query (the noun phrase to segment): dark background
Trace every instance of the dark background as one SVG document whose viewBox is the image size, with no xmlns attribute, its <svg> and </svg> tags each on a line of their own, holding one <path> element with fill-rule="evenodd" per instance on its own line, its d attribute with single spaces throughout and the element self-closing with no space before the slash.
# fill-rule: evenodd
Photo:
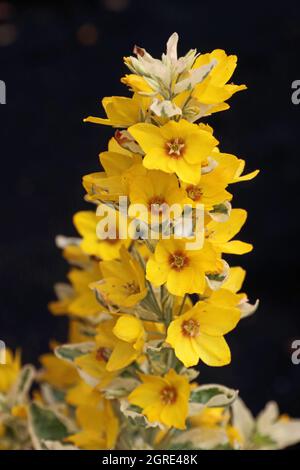
<svg viewBox="0 0 300 470">
<path fill-rule="evenodd" d="M 126 94 L 128 90 L 118 81 L 125 71 L 121 57 L 130 54 L 135 43 L 146 48 L 155 56 L 160 55 L 170 34 L 176 30 L 180 35 L 179 50 L 181 54 L 193 47 L 204 53 L 220 47 L 239 56 L 239 62 L 234 77 L 235 83 L 246 83 L 249 89 L 230 99 L 231 110 L 214 115 L 206 120 L 212 125 L 224 151 L 235 154 L 247 160 L 248 170 L 261 169 L 261 173 L 255 180 L 232 186 L 235 207 L 244 207 L 250 212 L 247 224 L 240 239 L 254 243 L 256 249 L 248 255 L 230 260 L 233 264 L 243 264 L 248 272 L 245 288 L 251 300 L 260 299 L 260 308 L 254 316 L 243 321 L 228 338 L 232 351 L 232 365 L 218 370 L 201 366 L 201 380 L 219 382 L 240 389 L 241 395 L 254 412 L 258 412 L 268 399 L 276 399 L 283 411 L 300 417 L 300 366 L 291 364 L 291 342 L 300 337 L 298 231 L 299 209 L 299 129 L 300 107 L 291 103 L 291 82 L 300 78 L 299 61 L 300 31 L 298 2 L 284 2 L 283 6 L 226 2 L 220 4 L 213 2 L 161 0 L 142 1 L 126 0 L 99 1 L 21 2 L 0 2 L 0 78 L 7 84 L 7 104 L 0 106 L 1 206 L 1 254 L 0 337 L 11 347 L 22 346 L 24 361 L 33 361 L 48 348 L 48 338 L 64 339 L 66 324 L 65 320 L 52 317 L 47 311 L 47 303 L 54 297 L 52 286 L 57 281 L 63 281 L 67 268 L 54 244 L 55 234 L 75 235 L 71 220 L 73 212 L 89 207 L 83 200 L 82 175 L 98 170 L 98 152 L 105 150 L 111 130 L 103 127 L 84 124 L 81 119 L 88 115 L 103 115 L 100 103 L 103 96 Z"/>
</svg>

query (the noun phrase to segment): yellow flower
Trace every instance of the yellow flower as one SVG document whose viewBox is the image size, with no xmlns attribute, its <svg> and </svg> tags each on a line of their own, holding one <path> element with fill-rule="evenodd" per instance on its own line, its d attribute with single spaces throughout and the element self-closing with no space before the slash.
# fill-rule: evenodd
<svg viewBox="0 0 300 470">
<path fill-rule="evenodd" d="M 200 181 L 196 184 L 188 184 L 182 181 L 181 185 L 185 190 L 189 199 L 189 203 L 193 205 L 200 203 L 204 205 L 205 210 L 210 211 L 215 206 L 232 199 L 232 194 L 227 191 L 226 188 L 229 184 L 252 179 L 258 174 L 258 170 L 248 174 L 240 176 L 243 170 L 245 164 L 244 160 L 239 159 L 235 156 L 230 154 L 221 153 L 215 148 L 208 160 L 202 163 L 202 175 Z"/>
<path fill-rule="evenodd" d="M 171 121 L 161 127 L 158 127 L 152 124 L 142 123 L 132 126 L 128 130 L 133 136 L 146 154 L 143 161 L 144 166 L 149 169 L 155 169 L 164 171 L 168 173 L 176 173 L 181 180 L 188 183 L 196 184 L 200 180 L 201 174 L 201 164 L 210 154 L 218 142 L 210 133 L 202 129 L 198 126 L 182 119 L 179 122 Z"/>
<path fill-rule="evenodd" d="M 226 153 L 220 152 L 215 148 L 211 156 L 216 165 L 213 169 L 212 173 L 215 179 L 216 183 L 222 183 L 226 185 L 233 183 L 250 180 L 256 177 L 260 170 L 256 170 L 248 174 L 242 175 L 245 167 L 245 160 L 238 158 L 234 155 Z"/>
<path fill-rule="evenodd" d="M 115 376 L 117 371 L 126 367 L 142 355 L 145 337 L 145 332 L 142 321 L 132 315 L 126 314 L 122 314 L 117 320 L 113 319 L 104 320 L 97 326 L 95 341 L 95 349 L 91 352 L 75 359 L 75 363 L 83 373 L 83 378 L 86 374 L 92 378 L 91 383 L 101 390 L 112 381 Z"/>
<path fill-rule="evenodd" d="M 143 116 L 145 116 L 150 100 L 149 98 L 135 93 L 132 98 L 119 96 L 105 97 L 102 101 L 103 107 L 107 115 L 107 119 L 90 116 L 84 119 L 85 122 L 89 122 L 99 124 L 122 128 L 126 128 L 134 124 L 143 120 Z"/>
<path fill-rule="evenodd" d="M 244 254 L 249 252 L 254 248 L 251 244 L 236 240 L 231 240 L 240 230 L 246 221 L 247 213 L 244 209 L 233 209 L 228 220 L 222 223 L 212 220 L 205 226 L 205 237 L 213 246 L 216 251 L 219 252 L 235 254 Z"/>
<path fill-rule="evenodd" d="M 56 289 L 61 296 L 60 300 L 49 303 L 49 308 L 52 313 L 57 315 L 60 314 L 64 314 L 68 313 L 80 317 L 87 317 L 94 316 L 102 312 L 104 309 L 96 299 L 95 294 L 90 288 L 89 285 L 101 279 L 101 273 L 99 267 L 99 263 L 95 262 L 92 262 L 89 269 L 82 269 L 84 270 L 73 268 L 68 274 L 68 278 L 72 286 L 72 289 Z"/>
<path fill-rule="evenodd" d="M 203 408 L 198 415 L 190 416 L 189 421 L 193 427 L 201 427 L 214 428 L 225 422 L 228 417 L 225 412 L 225 408 L 217 407 L 215 408 Z"/>
<path fill-rule="evenodd" d="M 178 178 L 174 175 L 167 174 L 161 171 L 154 170 L 150 170 L 143 176 L 138 176 L 132 180 L 129 186 L 129 196 L 131 205 L 129 206 L 128 213 L 130 217 L 135 217 L 147 223 L 151 221 L 150 217 L 152 212 L 152 217 L 156 223 L 161 223 L 165 220 L 169 220 L 170 217 L 174 216 L 168 209 L 174 204 L 183 205 L 186 201 L 186 196 L 184 190 L 179 187 Z M 140 210 L 137 216 L 135 204 L 142 204 L 145 209 Z"/>
<path fill-rule="evenodd" d="M 204 302 L 218 308 L 223 308 L 228 309 L 237 308 L 241 311 L 241 302 L 247 301 L 247 297 L 242 293 L 237 293 L 241 288 L 243 281 L 245 277 L 245 272 L 242 268 L 238 267 L 234 267 L 229 269 L 228 276 L 222 285 L 222 287 L 216 290 L 212 290 L 208 285 L 200 299 L 204 301 Z M 193 305 L 190 303 L 188 308 L 188 303 L 186 300 L 182 314 L 191 309 Z M 174 316 L 177 314 L 176 310 Z"/>
<path fill-rule="evenodd" d="M 108 260 L 119 258 L 119 251 L 122 245 L 129 246 L 129 240 L 125 239 L 119 239 L 119 232 L 118 213 L 116 217 L 116 221 L 113 226 L 108 228 L 112 230 L 111 238 L 109 235 L 106 239 L 98 238 L 96 231 L 97 223 L 104 219 L 102 217 L 98 217 L 93 211 L 82 211 L 74 214 L 74 225 L 83 238 L 80 246 L 85 253 L 95 256 L 101 259 Z M 112 214 L 112 210 L 107 207 L 107 211 Z"/>
<path fill-rule="evenodd" d="M 92 271 L 84 270 L 86 271 L 74 269 L 69 272 L 68 277 L 75 290 L 75 295 L 74 299 L 70 303 L 68 309 L 68 313 L 77 316 L 82 317 L 93 316 L 99 314 L 103 309 L 97 300 L 93 291 L 89 287 L 90 284 L 101 278 L 101 273 L 98 266 L 96 266 L 96 262 Z"/>
<path fill-rule="evenodd" d="M 128 185 L 131 180 L 138 175 L 145 173 L 145 169 L 142 165 L 142 158 L 139 154 L 134 154 L 116 144 L 115 139 L 111 139 L 111 143 L 109 145 L 109 150 L 100 154 L 100 162 L 105 171 L 90 174 L 83 177 L 83 185 L 87 192 L 87 200 L 92 201 L 118 201 L 118 198 L 123 195 L 128 195 Z"/>
<path fill-rule="evenodd" d="M 56 357 L 54 354 L 48 353 L 48 354 L 41 355 L 39 359 L 43 367 L 43 370 L 40 376 L 41 381 L 47 382 L 51 385 L 57 388 L 61 389 L 65 389 L 69 387 L 73 386 L 78 382 L 79 378 L 78 374 L 75 368 L 70 364 Z"/>
<path fill-rule="evenodd" d="M 134 316 L 129 314 L 124 314 L 119 317 L 117 321 L 114 320 L 104 321 L 98 326 L 96 340 L 97 345 L 101 347 L 106 346 L 108 353 L 108 359 L 106 365 L 106 370 L 111 372 L 119 370 L 126 367 L 137 359 L 142 354 L 145 338 L 145 332 L 142 321 Z"/>
<path fill-rule="evenodd" d="M 183 182 L 182 186 L 185 190 L 188 198 L 187 203 L 191 204 L 193 207 L 197 204 L 204 204 L 204 209 L 208 211 L 212 210 L 214 206 L 222 203 L 225 201 L 230 201 L 232 198 L 232 194 L 225 189 L 229 182 L 218 181 L 215 176 L 213 171 L 207 174 L 203 174 L 199 183 L 195 184 L 187 184 Z"/>
<path fill-rule="evenodd" d="M 119 423 L 113 411 L 112 406 L 109 400 L 105 400 L 102 405 L 103 406 L 96 407 L 88 405 L 81 405 L 76 410 L 76 418 L 79 425 L 82 430 L 76 434 L 70 436 L 65 439 L 65 441 L 71 442 L 82 449 L 89 450 L 113 449 L 115 445 L 119 430 Z"/>
<path fill-rule="evenodd" d="M 227 309 L 238 308 L 240 302 L 244 295 L 242 294 L 237 294 L 231 291 L 227 288 L 224 288 L 225 282 L 220 289 L 214 291 L 209 289 L 206 290 L 203 297 L 205 302 L 213 306 Z"/>
<path fill-rule="evenodd" d="M 126 74 L 125 76 L 121 78 L 121 82 L 128 86 L 132 91 L 136 93 L 140 92 L 145 93 L 153 93 L 153 90 L 143 77 L 139 76 L 135 74 Z"/>
<path fill-rule="evenodd" d="M 232 182 L 233 183 L 250 180 L 256 177 L 259 172 L 259 170 L 256 170 L 250 173 L 244 175 L 242 174 L 244 170 L 245 165 L 245 161 L 241 159 L 239 159 L 239 166 L 234 176 L 234 178 Z"/>
<path fill-rule="evenodd" d="M 217 49 L 209 53 L 199 55 L 192 68 L 195 69 L 207 64 L 215 60 L 216 63 L 205 79 L 200 83 L 196 85 L 191 95 L 206 109 L 205 115 L 230 108 L 225 102 L 236 92 L 246 89 L 246 85 L 241 85 L 227 84 L 233 73 L 236 67 L 237 59 L 236 55 L 231 55 L 227 56 L 223 50 Z"/>
<path fill-rule="evenodd" d="M 200 359 L 206 364 L 210 366 L 222 366 L 230 363 L 231 357 L 230 350 L 223 336 L 225 334 L 234 329 L 240 318 L 240 311 L 236 308 L 227 308 L 209 304 L 200 301 L 190 310 L 172 321 L 168 329 L 166 341 L 173 347 L 176 355 L 183 363 L 187 368 L 196 365 Z"/>
<path fill-rule="evenodd" d="M 246 271 L 243 268 L 239 267 L 231 267 L 229 271 L 229 273 L 228 277 L 222 286 L 223 288 L 228 290 L 234 293 L 239 292 L 242 287 L 246 275 Z"/>
<path fill-rule="evenodd" d="M 144 271 L 140 264 L 131 256 L 123 246 L 120 251 L 121 260 L 103 261 L 99 263 L 103 278 L 101 282 L 92 283 L 90 287 L 95 289 L 100 293 L 104 300 L 114 305 L 118 305 L 124 307 L 132 307 L 142 300 L 147 294 L 147 289 L 145 285 Z"/>
<path fill-rule="evenodd" d="M 0 391 L 5 393 L 9 391 L 9 390 L 16 381 L 19 373 L 21 369 L 21 357 L 19 349 L 15 353 L 15 357 L 10 349 L 6 349 L 5 353 L 5 357 L 6 363 L 4 364 L 0 364 Z"/>
<path fill-rule="evenodd" d="M 129 402 L 142 408 L 144 414 L 150 422 L 157 422 L 180 429 L 185 429 L 185 423 L 188 412 L 188 404 L 190 392 L 190 386 L 188 380 L 183 376 L 179 375 L 171 368 L 168 373 L 163 377 L 150 375 L 141 375 L 142 384 L 137 387 L 128 397 Z"/>
<path fill-rule="evenodd" d="M 223 268 L 223 263 L 211 246 L 204 244 L 203 248 L 199 250 L 187 250 L 186 247 L 188 240 L 182 239 L 172 239 L 168 240 L 163 240 L 159 241 L 156 247 L 154 255 L 149 259 L 146 269 L 146 278 L 157 287 L 165 283 L 170 293 L 177 296 L 182 296 L 187 293 L 203 293 L 206 286 L 206 281 L 205 277 L 207 273 L 216 272 L 222 272 Z"/>
<path fill-rule="evenodd" d="M 109 357 L 111 353 L 111 342 L 106 342 L 104 345 L 102 342 L 101 346 L 95 347 L 95 350 L 90 353 L 78 357 L 73 361 L 79 370 L 80 375 L 92 385 L 97 387 L 97 389 L 101 390 L 107 386 L 115 377 L 116 373 L 107 371 L 106 367 Z"/>
<path fill-rule="evenodd" d="M 80 380 L 77 385 L 69 389 L 66 394 L 66 402 L 74 406 L 85 405 L 96 406 L 102 401 L 102 396 L 100 392 L 82 380 Z"/>
</svg>

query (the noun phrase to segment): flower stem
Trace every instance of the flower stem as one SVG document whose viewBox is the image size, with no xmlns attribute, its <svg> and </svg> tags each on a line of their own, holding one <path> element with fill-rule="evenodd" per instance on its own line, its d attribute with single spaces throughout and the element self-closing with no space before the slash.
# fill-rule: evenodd
<svg viewBox="0 0 300 470">
<path fill-rule="evenodd" d="M 188 294 L 185 294 L 183 298 L 182 303 L 181 303 L 178 315 L 181 315 L 182 314 L 185 303 L 188 296 Z"/>
</svg>

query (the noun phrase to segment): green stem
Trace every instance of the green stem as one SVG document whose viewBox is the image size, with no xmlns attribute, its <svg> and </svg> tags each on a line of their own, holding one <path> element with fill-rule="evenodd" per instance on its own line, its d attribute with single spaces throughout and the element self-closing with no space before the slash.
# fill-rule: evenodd
<svg viewBox="0 0 300 470">
<path fill-rule="evenodd" d="M 152 285 L 150 281 L 147 281 L 148 289 L 149 287 L 149 292 L 153 301 L 155 306 L 155 310 L 159 313 L 161 319 L 162 317 L 162 312 L 160 307 L 157 301 Z"/>
<path fill-rule="evenodd" d="M 162 450 L 166 450 L 168 449 L 168 445 L 173 433 L 174 429 L 175 428 L 170 428 L 167 432 L 166 434 L 160 442 L 156 447 L 157 449 Z"/>
<path fill-rule="evenodd" d="M 153 246 L 148 239 L 145 238 L 144 241 L 147 246 L 151 252 L 152 253 L 154 253 L 154 248 Z"/>
<path fill-rule="evenodd" d="M 178 315 L 180 316 L 182 314 L 185 303 L 188 296 L 188 294 L 185 294 L 182 301 L 179 311 Z"/>
</svg>

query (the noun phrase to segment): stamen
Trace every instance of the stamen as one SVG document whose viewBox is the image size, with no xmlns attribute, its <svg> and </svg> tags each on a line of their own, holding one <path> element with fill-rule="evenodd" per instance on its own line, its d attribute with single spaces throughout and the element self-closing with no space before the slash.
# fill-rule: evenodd
<svg viewBox="0 0 300 470">
<path fill-rule="evenodd" d="M 191 185 L 186 188 L 186 189 L 188 197 L 194 201 L 199 201 L 201 198 L 203 194 L 203 193 L 202 189 L 198 186 L 194 185 Z"/>
<path fill-rule="evenodd" d="M 177 392 L 175 388 L 171 386 L 166 386 L 166 387 L 162 389 L 160 394 L 162 403 L 166 405 L 174 404 L 176 402 L 177 396 Z"/>
<path fill-rule="evenodd" d="M 180 271 L 184 268 L 188 266 L 189 262 L 189 259 L 184 252 L 180 251 L 177 251 L 175 252 L 169 256 L 169 263 L 172 269 L 177 270 L 175 271 Z"/>
<path fill-rule="evenodd" d="M 193 319 L 190 319 L 183 322 L 181 327 L 182 329 L 182 333 L 183 335 L 188 337 L 193 338 L 198 336 L 200 332 L 200 327 L 199 322 Z"/>
<path fill-rule="evenodd" d="M 106 362 L 107 362 L 110 356 L 111 352 L 109 348 L 101 347 L 97 349 L 96 354 L 96 359 L 100 361 L 103 360 Z"/>
<path fill-rule="evenodd" d="M 171 140 L 166 143 L 166 150 L 168 155 L 175 159 L 180 157 L 183 155 L 185 148 L 185 144 L 182 138 L 176 138 Z"/>
<path fill-rule="evenodd" d="M 131 281 L 123 285 L 123 286 L 127 291 L 129 295 L 133 295 L 134 294 L 139 293 L 139 287 L 135 281 Z"/>
</svg>

